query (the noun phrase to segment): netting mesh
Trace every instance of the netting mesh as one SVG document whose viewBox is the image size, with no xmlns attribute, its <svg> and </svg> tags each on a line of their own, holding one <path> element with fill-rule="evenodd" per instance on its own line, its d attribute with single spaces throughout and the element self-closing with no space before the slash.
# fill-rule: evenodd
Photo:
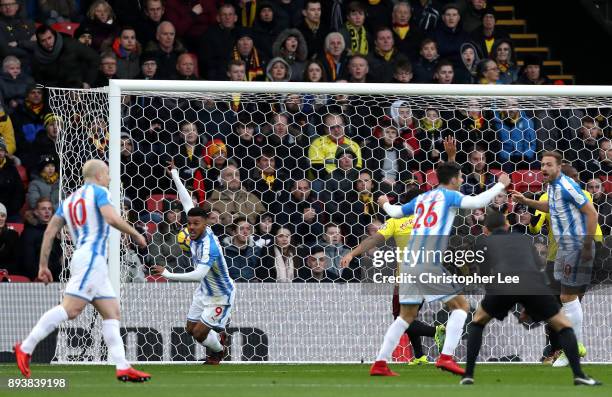
<svg viewBox="0 0 612 397">
<path fill-rule="evenodd" d="M 448 159 L 442 140 L 449 135 L 457 139 L 457 159 L 465 173 L 464 194 L 476 194 L 493 185 L 499 172 L 510 173 L 515 188 L 537 198 L 544 191 L 538 156 L 545 150 L 558 150 L 577 170 L 581 184 L 600 184 L 592 190 L 603 234 L 599 239 L 595 270 L 598 293 L 593 293 L 585 310 L 586 345 L 593 351 L 592 361 L 609 361 L 605 348 L 612 340 L 609 316 L 612 303 L 606 283 L 611 280 L 610 202 L 605 194 L 612 157 L 609 146 L 612 103 L 608 97 L 491 97 L 275 94 L 122 92 L 121 197 L 113 199 L 122 205 L 124 217 L 148 236 L 149 248 L 140 250 L 123 238 L 121 250 L 121 286 L 123 329 L 130 361 L 188 361 L 202 359 L 203 350 L 182 329 L 194 284 L 161 284 L 165 281 L 148 273 L 152 264 L 164 265 L 174 272 L 191 272 L 188 237 L 184 231 L 186 218 L 166 168 L 173 163 L 196 204 L 210 210 L 209 220 L 223 244 L 231 275 L 240 285 L 231 327 L 233 360 L 310 361 L 357 361 L 372 358 L 390 317 L 391 290 L 385 286 L 367 293 L 362 286 L 372 282 L 374 273 L 393 274 L 395 265 L 373 266 L 373 250 L 343 266 L 340 259 L 367 237 L 376 233 L 386 220 L 376 201 L 385 193 L 393 203 L 401 203 L 416 190 L 427 191 L 436 185 L 435 164 Z M 62 117 L 59 144 L 62 198 L 81 185 L 81 165 L 90 158 L 108 158 L 108 93 L 104 90 L 52 90 L 51 109 Z M 56 358 L 61 361 L 104 361 L 106 356 L 99 328 L 100 319 L 90 310 L 61 329 Z M 545 344 L 541 330 L 528 334 L 513 318 L 490 328 L 485 339 L 484 359 L 516 355 L 527 361 L 538 361 Z M 538 227 L 533 213 L 500 194 L 492 204 L 507 214 L 513 232 L 530 234 L 543 260 L 548 256 L 547 226 Z M 450 241 L 455 248 L 469 246 L 482 231 L 483 210 L 458 212 Z M 427 322 L 444 322 L 447 313 L 437 305 L 426 306 L 421 313 Z M 435 357 L 434 341 L 424 338 L 425 353 Z M 64 234 L 65 264 L 70 260 L 71 243 Z M 310 283 L 292 291 L 279 283 Z M 393 239 L 379 250 L 394 249 Z"/>
</svg>

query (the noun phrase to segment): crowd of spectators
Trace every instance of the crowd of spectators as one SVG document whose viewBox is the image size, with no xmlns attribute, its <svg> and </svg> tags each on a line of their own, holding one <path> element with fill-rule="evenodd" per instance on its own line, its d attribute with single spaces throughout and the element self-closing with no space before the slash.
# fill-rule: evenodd
<svg viewBox="0 0 612 397">
<path fill-rule="evenodd" d="M 232 277 L 241 282 L 357 282 L 369 277 L 362 258 L 342 269 L 339 259 L 385 221 L 376 201 L 383 194 L 399 204 L 408 190 L 430 188 L 428 178 L 438 162 L 446 160 L 443 139 L 453 135 L 457 142 L 456 160 L 464 166 L 463 194 L 478 194 L 495 183 L 495 172 L 538 171 L 538 154 L 545 150 L 559 150 L 576 169 L 581 182 L 592 195 L 606 236 L 612 226 L 612 198 L 605 191 L 612 167 L 611 108 L 576 109 L 558 105 L 549 110 L 524 109 L 511 102 L 494 111 L 469 103 L 469 110 L 449 110 L 445 106 L 421 108 L 403 100 L 378 96 L 312 95 L 272 95 L 263 100 L 247 94 L 230 94 L 211 99 L 182 99 L 133 95 L 125 98 L 121 139 L 122 183 L 128 219 L 148 234 L 151 247 L 142 251 L 126 241 L 125 262 L 130 264 L 129 281 L 144 281 L 152 264 L 166 265 L 174 271 L 189 271 L 188 253 L 177 239 L 186 224 L 180 204 L 167 195 L 159 209 L 148 206 L 151 195 L 176 194 L 166 171 L 171 160 L 197 203 L 209 211 L 209 221 L 222 241 Z M 424 0 L 404 1 L 229 0 L 65 1 L 40 1 L 37 7 L 29 7 L 17 0 L 0 0 L 0 55 L 3 69 L 0 97 L 0 267 L 34 280 L 41 235 L 59 199 L 58 130 L 69 125 L 82 133 L 74 147 L 91 156 L 105 158 L 109 124 L 100 113 L 80 111 L 63 117 L 50 111 L 46 86 L 81 88 L 106 86 L 111 78 L 254 81 L 369 82 L 463 84 L 548 84 L 540 59 L 528 57 L 519 69 L 512 41 L 495 23 L 495 12 L 482 0 L 452 2 Z M 531 214 L 500 196 L 494 204 L 508 212 L 515 232 L 528 232 Z M 458 216 L 457 234 L 481 234 L 482 210 Z M 58 239 L 52 255 L 54 280 L 61 277 L 62 250 Z M 79 22 L 73 37 L 55 31 L 49 24 Z M 6 223 L 25 224 L 20 238 Z M 77 166 L 62 170 L 68 179 Z"/>
</svg>

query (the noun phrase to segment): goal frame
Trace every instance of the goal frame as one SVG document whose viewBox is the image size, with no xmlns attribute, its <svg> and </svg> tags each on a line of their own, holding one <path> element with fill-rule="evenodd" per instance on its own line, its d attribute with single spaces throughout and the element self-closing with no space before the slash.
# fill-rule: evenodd
<svg viewBox="0 0 612 397">
<path fill-rule="evenodd" d="M 612 97 L 612 86 L 600 86 L 528 85 L 475 85 L 403 84 L 349 83 L 264 82 L 190 81 L 156 80 L 124 80 L 110 79 L 108 97 L 109 111 L 109 151 L 108 156 L 111 181 L 109 187 L 110 192 L 116 201 L 120 199 L 121 177 L 121 116 L 122 96 L 126 91 L 157 92 L 225 93 L 229 92 L 236 93 L 288 94 L 373 95 L 432 96 L 487 97 L 503 96 L 510 97 L 539 97 L 543 96 L 554 97 Z M 120 299 L 120 232 L 112 227 L 109 238 L 109 277 L 118 298 Z"/>
</svg>

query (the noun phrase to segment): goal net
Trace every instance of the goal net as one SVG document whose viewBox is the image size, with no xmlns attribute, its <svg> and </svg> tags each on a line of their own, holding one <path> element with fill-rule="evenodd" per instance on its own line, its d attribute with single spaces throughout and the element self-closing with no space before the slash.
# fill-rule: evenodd
<svg viewBox="0 0 612 397">
<path fill-rule="evenodd" d="M 117 90 L 119 98 L 105 90 L 50 89 L 51 107 L 62 119 L 59 141 L 62 198 L 82 183 L 80 174 L 83 163 L 92 157 L 109 161 L 112 177 L 111 193 L 126 219 L 148 236 L 148 249 L 137 249 L 127 238 L 116 239 L 111 248 L 111 273 L 120 290 L 122 331 L 129 361 L 178 362 L 203 360 L 206 350 L 183 331 L 195 284 L 166 282 L 148 271 L 154 263 L 178 272 L 191 271 L 184 214 L 167 167 L 172 161 L 195 203 L 210 211 L 209 219 L 224 248 L 231 275 L 237 281 L 237 298 L 228 330 L 231 361 L 316 362 L 368 362 L 373 359 L 392 316 L 391 305 L 393 284 L 375 282 L 381 276 L 395 273 L 395 261 L 377 263 L 376 256 L 395 247 L 394 239 L 344 265 L 340 258 L 383 226 L 386 219 L 376 200 L 385 193 L 393 203 L 403 203 L 415 190 L 428 191 L 436 185 L 435 164 L 449 159 L 442 142 L 447 135 L 456 138 L 456 160 L 462 167 L 466 181 L 461 191 L 471 196 L 491 186 L 502 171 L 511 175 L 514 188 L 537 198 L 545 190 L 539 164 L 541 152 L 556 149 L 578 172 L 579 183 L 593 194 L 596 208 L 609 205 L 604 190 L 610 191 L 610 128 L 612 101 L 606 95 L 592 96 L 523 96 L 517 87 L 497 88 L 496 95 L 465 89 L 425 86 L 400 87 L 337 84 L 273 86 L 269 84 L 251 86 L 197 82 L 173 87 L 155 83 Z M 584 299 L 584 341 L 589 353 L 585 361 L 610 361 L 609 348 L 612 344 L 610 235 L 611 215 L 599 212 L 603 235 L 598 238 L 592 286 Z M 494 322 L 486 331 L 480 361 L 539 361 L 547 344 L 543 326 L 520 319 L 520 306 L 503 321 Z M 108 358 L 100 330 L 101 320 L 90 307 L 81 317 L 60 327 L 54 360 L 61 362 L 103 362 Z M 544 263 L 549 255 L 548 224 L 501 194 L 491 204 L 506 213 L 513 232 L 529 235 Z M 451 234 L 451 246 L 456 249 L 469 247 L 482 232 L 483 210 L 458 212 Z M 449 315 L 439 303 L 425 304 L 419 318 L 433 325 L 444 323 Z M 408 339 L 403 338 L 393 358 L 403 362 L 413 355 Z M 422 338 L 424 353 L 434 359 L 438 353 L 432 338 Z M 66 267 L 72 248 L 68 235 L 62 236 Z M 58 290 L 37 292 L 50 302 L 57 301 Z M 473 310 L 481 296 L 478 291 L 467 295 Z M 461 361 L 465 356 L 466 336 L 455 353 Z"/>
</svg>

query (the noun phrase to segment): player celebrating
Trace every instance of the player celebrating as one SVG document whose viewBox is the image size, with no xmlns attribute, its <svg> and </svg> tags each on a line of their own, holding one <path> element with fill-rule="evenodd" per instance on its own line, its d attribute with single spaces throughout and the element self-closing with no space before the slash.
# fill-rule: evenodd
<svg viewBox="0 0 612 397">
<path fill-rule="evenodd" d="M 487 323 L 493 318 L 503 320 L 516 303 L 521 303 L 529 315 L 535 320 L 545 320 L 557 335 L 559 343 L 565 351 L 573 373 L 575 385 L 597 386 L 602 384 L 582 373 L 576 338 L 570 322 L 562 312 L 556 299 L 545 284 L 545 278 L 540 271 L 539 257 L 533 248 L 531 239 L 525 235 L 508 233 L 509 226 L 504 215 L 495 211 L 488 211 L 484 224 L 486 237 L 475 247 L 485 253 L 483 262 L 480 266 L 482 274 L 518 275 L 519 284 L 494 284 L 487 287 L 487 291 L 468 328 L 467 361 L 466 372 L 459 384 L 470 385 L 474 383 L 474 373 L 476 360 L 482 343 L 482 334 Z"/>
<path fill-rule="evenodd" d="M 447 248 L 448 237 L 456 214 L 456 208 L 475 209 L 485 207 L 511 183 L 509 177 L 504 174 L 499 177 L 499 182 L 490 189 L 476 196 L 465 196 L 458 191 L 463 181 L 460 166 L 453 162 L 439 164 L 436 171 L 440 186 L 420 195 L 404 205 L 391 205 L 385 196 L 379 197 L 379 205 L 384 208 L 388 215 L 398 218 L 414 214 L 415 220 L 407 254 L 420 252 L 426 255 L 413 263 L 403 262 L 401 267 L 403 274 L 414 276 L 418 279 L 419 273 L 426 273 L 434 277 L 449 275 L 436 258 Z M 458 294 L 459 288 L 451 284 L 437 283 L 405 283 L 400 285 L 400 315 L 387 330 L 376 360 L 369 371 L 372 376 L 397 376 L 388 368 L 387 363 L 401 336 L 416 317 L 419 306 L 423 300 L 429 302 L 441 300 L 451 311 L 446 327 L 446 336 L 442 352 L 436 362 L 436 367 L 460 375 L 464 375 L 464 370 L 456 364 L 452 356 L 460 340 L 469 307 L 467 300 Z M 428 260 L 429 252 L 434 252 L 433 261 Z"/>
<path fill-rule="evenodd" d="M 119 303 L 108 277 L 107 261 L 109 225 L 131 236 L 139 246 L 146 247 L 146 239 L 118 215 L 112 204 L 108 187 L 110 180 L 108 165 L 99 160 L 89 160 L 84 164 L 82 172 L 85 183 L 68 197 L 58 208 L 47 227 L 43 239 L 40 257 L 38 278 L 46 284 L 53 281 L 52 275 L 48 267 L 48 260 L 53 240 L 64 225 L 68 227 L 72 240 L 76 245 L 70 264 L 71 277 L 67 284 L 62 303 L 46 312 L 39 320 L 26 339 L 14 347 L 18 368 L 27 379 L 32 374 L 29 366 L 31 355 L 37 344 L 58 327 L 63 321 L 76 318 L 88 303 L 92 304 L 102 317 L 102 332 L 111 360 L 116 364 L 116 376 L 120 381 L 141 382 L 150 380 L 150 374 L 133 369 L 126 360 L 124 346 L 119 327 Z"/>
<path fill-rule="evenodd" d="M 597 213 L 593 205 L 575 181 L 561 172 L 562 158 L 558 152 L 545 152 L 542 156 L 541 168 L 543 177 L 548 184 L 547 193 L 549 201 L 539 201 L 528 199 L 518 192 L 512 191 L 512 197 L 515 202 L 525 204 L 544 213 L 549 213 L 553 235 L 557 244 L 557 253 L 554 265 L 554 278 L 561 283 L 561 293 L 560 297 L 565 315 L 570 319 L 580 348 L 585 354 L 582 337 L 582 330 L 583 312 L 579 298 L 580 294 L 584 293 L 590 283 L 595 245 L 593 239 L 597 229 Z M 567 353 L 562 361 L 568 361 Z M 555 367 L 565 363 L 559 362 Z"/>
<path fill-rule="evenodd" d="M 189 194 L 178 177 L 177 171 L 172 166 L 171 174 L 184 209 L 188 209 L 188 227 L 190 240 L 191 259 L 195 270 L 187 273 L 171 273 L 163 267 L 156 265 L 152 267 L 154 273 L 171 280 L 184 281 L 200 281 L 200 285 L 194 293 L 192 303 L 187 316 L 186 331 L 207 348 L 208 357 L 206 364 L 219 364 L 224 354 L 224 330 L 229 320 L 235 294 L 235 285 L 229 274 L 228 268 L 219 241 L 206 221 L 207 213 L 200 207 L 194 208 Z"/>
</svg>

